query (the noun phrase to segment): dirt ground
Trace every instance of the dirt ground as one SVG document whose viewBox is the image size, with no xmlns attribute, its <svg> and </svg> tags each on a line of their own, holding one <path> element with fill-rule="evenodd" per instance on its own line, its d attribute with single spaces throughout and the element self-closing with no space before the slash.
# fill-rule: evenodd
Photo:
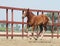
<svg viewBox="0 0 60 46">
<path fill-rule="evenodd" d="M 60 46 L 60 38 L 56 39 L 58 38 L 52 38 L 54 39 L 46 37 L 47 38 L 44 37 L 41 41 L 40 37 L 38 40 L 31 39 L 31 40 L 26 38 L 26 37 L 22 39 L 21 37 L 14 37 L 13 39 L 9 38 L 7 39 L 4 37 L 0 37 L 0 46 Z"/>
</svg>

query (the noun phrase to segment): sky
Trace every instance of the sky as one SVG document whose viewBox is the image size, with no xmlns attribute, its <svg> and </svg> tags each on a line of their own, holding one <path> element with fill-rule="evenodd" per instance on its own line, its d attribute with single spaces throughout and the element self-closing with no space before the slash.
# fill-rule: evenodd
<svg viewBox="0 0 60 46">
<path fill-rule="evenodd" d="M 0 0 L 0 6 L 17 7 L 17 8 L 30 8 L 30 9 L 39 9 L 39 10 L 60 10 L 60 0 Z M 4 18 L 5 17 L 4 14 L 6 13 L 2 11 L 5 11 L 5 10 L 2 10 L 0 9 L 0 13 L 2 13 L 3 12 L 3 13 L 2 15 L 1 18 L 6 19 L 6 18 Z M 17 20 L 16 17 L 19 17 L 18 15 L 19 15 L 19 13 L 17 14 L 17 11 L 15 11 L 15 20 Z M 9 16 L 10 18 L 12 17 Z M 9 15 L 11 15 L 9 14 Z M 18 12 L 19 12 L 19 11 Z M 3 16 L 4 16 L 4 17 Z M 10 20 L 10 19 L 9 19 Z M 18 19 L 19 20 L 19 19 Z"/>
<path fill-rule="evenodd" d="M 0 0 L 0 6 L 9 6 L 13 7 L 26 8 L 39 9 L 46 10 L 44 9 L 49 10 L 59 10 L 60 9 L 60 5 L 58 4 L 60 4 L 60 0 Z"/>
<path fill-rule="evenodd" d="M 0 6 L 6 6 L 11 7 L 24 8 L 36 9 L 43 10 L 58 10 L 59 12 L 60 8 L 60 0 L 0 0 Z M 21 16 L 22 18 L 21 14 L 22 16 L 21 11 L 14 11 L 14 20 L 17 21 L 22 21 Z M 0 20 L 5 20 L 6 18 L 5 14 L 6 14 L 4 9 L 0 9 Z M 11 20 L 11 10 L 9 10 L 9 20 Z M 25 18 L 25 20 L 26 20 L 26 19 Z"/>
</svg>

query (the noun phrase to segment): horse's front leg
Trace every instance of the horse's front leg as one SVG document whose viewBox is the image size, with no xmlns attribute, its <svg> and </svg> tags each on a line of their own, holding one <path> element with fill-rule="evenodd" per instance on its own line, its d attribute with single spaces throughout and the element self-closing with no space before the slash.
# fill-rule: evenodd
<svg viewBox="0 0 60 46">
<path fill-rule="evenodd" d="M 32 26 L 32 37 L 34 37 L 34 26 Z"/>
<path fill-rule="evenodd" d="M 25 32 L 26 34 L 27 32 L 27 38 L 29 38 L 29 34 L 28 29 L 29 29 L 28 24 Z"/>
<path fill-rule="evenodd" d="M 27 25 L 26 34 L 27 32 L 27 38 L 32 39 L 31 35 L 30 37 L 30 33 L 29 31 L 28 33 L 29 25 Z M 31 32 L 32 32 L 32 36 L 34 36 L 34 26 L 30 26 L 32 27 L 32 31 Z"/>
<path fill-rule="evenodd" d="M 32 26 L 32 37 L 36 40 L 37 40 L 35 36 L 34 37 L 34 32 L 35 26 Z"/>
<path fill-rule="evenodd" d="M 27 37 L 28 39 L 29 37 L 29 35 L 28 28 L 26 29 Z"/>
</svg>

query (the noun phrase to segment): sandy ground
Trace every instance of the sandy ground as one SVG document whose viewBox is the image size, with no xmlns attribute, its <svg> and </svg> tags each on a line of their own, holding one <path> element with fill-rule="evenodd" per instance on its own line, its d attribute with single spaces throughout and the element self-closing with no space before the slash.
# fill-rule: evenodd
<svg viewBox="0 0 60 46">
<path fill-rule="evenodd" d="M 12 39 L 9 37 L 7 40 L 6 37 L 0 37 L 0 46 L 60 46 L 60 38 L 56 39 L 58 38 L 52 38 L 54 39 L 46 37 L 47 38 L 44 37 L 41 41 L 40 37 L 38 40 L 31 39 L 31 40 L 26 38 L 25 36 L 23 39 L 20 37 L 15 37 Z"/>
<path fill-rule="evenodd" d="M 40 37 L 38 40 L 32 39 L 31 40 L 25 37 L 22 39 L 22 37 L 14 37 L 12 40 L 10 36 L 7 40 L 6 37 L 1 37 L 0 35 L 0 46 L 60 46 L 60 38 L 58 38 L 58 39 L 54 37 L 53 39 L 50 37 L 44 37 L 41 41 Z M 1 35 L 3 33 L 1 32 L 0 32 Z M 4 31 L 3 34 L 6 34 Z M 9 34 L 11 34 L 10 32 Z M 16 34 L 18 34 L 17 32 Z M 14 34 L 15 34 L 15 33 L 14 32 Z M 19 32 L 19 34 L 20 34 L 20 33 Z"/>
</svg>

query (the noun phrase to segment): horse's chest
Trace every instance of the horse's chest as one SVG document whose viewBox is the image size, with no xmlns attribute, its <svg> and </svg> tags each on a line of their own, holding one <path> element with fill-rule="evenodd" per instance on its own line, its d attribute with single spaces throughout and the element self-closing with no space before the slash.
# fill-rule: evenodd
<svg viewBox="0 0 60 46">
<path fill-rule="evenodd" d="M 28 20 L 27 22 L 29 25 L 33 25 L 34 23 L 34 19 L 30 19 L 32 20 Z"/>
</svg>

